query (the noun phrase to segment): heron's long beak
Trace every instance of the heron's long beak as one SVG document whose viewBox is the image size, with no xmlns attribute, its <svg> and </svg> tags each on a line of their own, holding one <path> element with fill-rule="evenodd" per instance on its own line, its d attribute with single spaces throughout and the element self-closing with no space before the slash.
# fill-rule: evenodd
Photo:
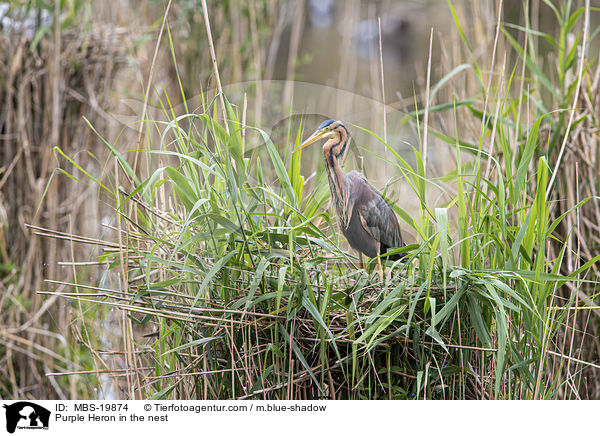
<svg viewBox="0 0 600 436">
<path fill-rule="evenodd" d="M 326 136 L 330 132 L 327 130 L 316 130 L 311 136 L 295 149 L 294 149 L 293 153 L 294 153 L 303 148 L 321 139 Z"/>
</svg>

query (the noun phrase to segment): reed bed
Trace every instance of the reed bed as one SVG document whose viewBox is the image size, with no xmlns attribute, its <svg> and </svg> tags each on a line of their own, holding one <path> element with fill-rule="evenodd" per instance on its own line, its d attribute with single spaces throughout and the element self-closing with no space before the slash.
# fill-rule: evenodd
<svg viewBox="0 0 600 436">
<path fill-rule="evenodd" d="M 412 150 L 415 164 L 410 164 L 382 134 L 357 126 L 388 151 L 380 161 L 400 172 L 418 203 L 415 212 L 394 206 L 404 228 L 417 235 L 402 261 L 387 262 L 384 280 L 379 279 L 374 260 L 358 271 L 356 257 L 341 248 L 336 220 L 326 207 L 329 195 L 325 177 L 317 175 L 312 189 L 300 172 L 301 153 L 290 154 L 313 127 L 289 121 L 285 143 L 277 147 L 265 130 L 247 124 L 243 109 L 232 105 L 222 93 L 203 95 L 200 110 L 176 112 L 171 101 L 187 99 L 182 86 L 177 97 L 162 95 L 157 98 L 167 121 L 146 120 L 147 140 L 135 163 L 113 146 L 90 121 L 86 124 L 111 155 L 102 178 L 88 172 L 79 157 L 60 147 L 54 149 L 62 174 L 95 187 L 116 218 L 101 238 L 33 223 L 31 231 L 47 240 L 94 247 L 92 260 L 71 257 L 72 279 L 48 279 L 41 294 L 70 301 L 75 315 L 74 330 L 88 365 L 47 373 L 49 379 L 97 389 L 99 397 L 178 399 L 494 399 L 598 398 L 597 298 L 597 230 L 593 217 L 597 210 L 596 115 L 598 68 L 586 53 L 596 33 L 590 26 L 591 7 L 549 6 L 556 13 L 559 35 L 543 35 L 529 24 L 509 30 L 501 25 L 502 1 L 475 22 L 496 31 L 476 41 L 486 50 L 474 49 L 466 11 L 477 14 L 480 8 L 460 9 L 449 3 L 461 41 L 459 66 L 442 46 L 444 71 L 436 85 L 428 82 L 405 115 L 417 134 Z M 445 142 L 456 160 L 456 170 L 433 178 L 427 168 L 428 144 L 433 138 Z M 550 40 L 556 72 L 537 68 L 539 56 L 533 38 Z M 432 207 L 431 189 L 443 193 L 444 203 Z M 117 330 L 117 342 L 103 340 L 112 329 Z M 581 152 L 585 157 L 584 170 L 577 162 Z"/>
<path fill-rule="evenodd" d="M 89 233 L 93 231 L 92 221 L 100 219 L 101 209 L 96 202 L 86 203 L 86 199 L 94 199 L 94 188 L 80 184 L 64 184 L 50 183 L 55 174 L 56 162 L 52 148 L 59 145 L 67 152 L 77 156 L 81 165 L 91 165 L 92 160 L 78 151 L 98 149 L 94 137 L 80 121 L 84 115 L 102 129 L 106 124 L 107 95 L 117 67 L 123 60 L 124 29 L 116 27 L 93 28 L 84 32 L 81 25 L 69 22 L 68 17 L 78 16 L 77 2 L 70 2 L 63 11 L 33 10 L 25 4 L 14 1 L 4 13 L 0 44 L 0 99 L 2 106 L 0 113 L 0 363 L 0 398 L 68 398 L 82 392 L 75 384 L 59 384 L 44 375 L 48 372 L 80 368 L 78 348 L 70 345 L 70 307 L 56 298 L 47 298 L 36 293 L 44 287 L 44 278 L 60 276 L 68 280 L 72 276 L 58 263 L 73 256 L 89 256 L 89 250 L 79 251 L 56 239 L 32 238 L 26 224 Z"/>
<path fill-rule="evenodd" d="M 415 169 L 385 143 L 393 157 L 387 164 L 398 166 L 421 203 L 417 218 L 396 207 L 397 214 L 419 235 L 416 243 L 406 247 L 407 258 L 389 265 L 381 283 L 371 261 L 365 271 L 357 271 L 354 257 L 339 249 L 334 233 L 335 222 L 323 208 L 327 199 L 327 188 L 304 193 L 304 180 L 299 174 L 300 154 L 282 158 L 267 134 L 258 128 L 243 128 L 238 111 L 224 99 L 226 126 L 219 121 L 220 105 L 218 97 L 199 114 L 184 114 L 157 125 L 162 142 L 144 153 L 154 171 L 144 180 L 137 180 L 127 160 L 113 149 L 115 186 L 100 185 L 114 200 L 115 212 L 119 214 L 118 243 L 99 242 L 105 252 L 100 259 L 120 274 L 121 288 L 60 283 L 73 289 L 60 296 L 121 309 L 128 316 L 124 323 L 132 333 L 136 324 L 148 327 L 147 340 L 129 342 L 123 393 L 134 398 L 262 399 L 343 398 L 447 398 L 556 398 L 569 392 L 581 397 L 580 386 L 565 382 L 563 368 L 574 364 L 597 368 L 596 363 L 579 360 L 558 340 L 570 308 L 578 307 L 576 294 L 566 298 L 558 292 L 568 283 L 587 282 L 596 256 L 567 275 L 560 270 L 569 245 L 552 234 L 567 216 L 550 217 L 551 202 L 546 198 L 550 179 L 546 156 L 535 157 L 542 117 L 523 129 L 523 144 L 517 151 L 508 146 L 509 124 L 483 124 L 498 133 L 503 164 L 480 145 L 454 139 L 458 168 L 443 179 L 457 191 L 446 207 L 429 209 L 426 199 L 426 179 L 421 146 L 415 149 Z M 242 153 L 244 140 L 261 142 L 264 155 L 276 176 L 265 176 L 260 155 L 254 161 Z M 304 130 L 290 127 L 288 152 L 300 143 Z M 123 177 L 134 181 L 134 191 L 126 192 L 117 181 Z M 450 210 L 457 214 L 458 229 L 454 236 L 449 229 Z M 91 336 L 90 350 L 96 350 L 97 367 L 105 366 Z M 557 257 L 549 255 L 551 247 L 559 246 Z M 374 140 L 384 141 L 372 132 Z"/>
</svg>

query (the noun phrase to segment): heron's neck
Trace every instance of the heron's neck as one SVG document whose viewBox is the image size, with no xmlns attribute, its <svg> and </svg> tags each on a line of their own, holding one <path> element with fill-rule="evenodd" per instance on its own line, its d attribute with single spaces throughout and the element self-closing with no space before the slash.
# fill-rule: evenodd
<svg viewBox="0 0 600 436">
<path fill-rule="evenodd" d="M 347 186 L 346 177 L 342 170 L 338 157 L 343 157 L 343 153 L 336 155 L 336 149 L 339 153 L 340 148 L 346 146 L 344 137 L 344 143 L 340 144 L 338 139 L 332 139 L 326 142 L 323 148 L 332 200 L 335 204 L 337 213 L 344 226 L 347 226 L 349 218 L 346 213 L 348 203 Z"/>
</svg>

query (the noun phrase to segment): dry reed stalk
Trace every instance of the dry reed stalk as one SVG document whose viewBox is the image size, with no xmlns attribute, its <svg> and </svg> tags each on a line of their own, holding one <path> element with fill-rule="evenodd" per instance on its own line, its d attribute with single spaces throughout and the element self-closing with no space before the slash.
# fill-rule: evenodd
<svg viewBox="0 0 600 436">
<path fill-rule="evenodd" d="M 206 31 L 207 33 L 211 59 L 214 72 L 217 84 L 217 89 L 219 93 L 219 100 L 221 107 L 224 123 L 225 128 L 228 134 L 229 133 L 228 118 L 225 106 L 223 89 L 221 83 L 214 45 L 211 31 L 207 5 L 206 0 L 202 0 L 202 9 Z"/>
<path fill-rule="evenodd" d="M 590 14 L 590 0 L 585 0 L 585 18 L 583 30 L 582 44 L 579 56 L 579 64 L 577 78 L 577 84 L 575 90 L 575 94 L 572 101 L 576 104 L 579 100 L 579 96 L 583 74 L 583 69 L 587 55 L 587 49 L 588 37 Z M 552 176 L 549 182 L 546 194 L 547 199 L 552 191 L 554 181 L 558 173 L 558 169 L 560 166 L 569 136 L 569 134 L 576 110 L 570 110 L 568 123 L 564 134 L 564 138 L 554 167 L 554 171 L 552 171 Z M 572 109 L 575 109 L 574 104 Z"/>
</svg>

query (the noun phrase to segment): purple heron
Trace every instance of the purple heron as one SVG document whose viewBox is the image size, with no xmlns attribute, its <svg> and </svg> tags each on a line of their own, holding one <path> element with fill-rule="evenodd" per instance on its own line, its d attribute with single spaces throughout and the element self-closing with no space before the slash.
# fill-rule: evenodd
<svg viewBox="0 0 600 436">
<path fill-rule="evenodd" d="M 321 139 L 328 139 L 323 146 L 323 151 L 331 194 L 339 218 L 342 232 L 348 241 L 351 247 L 359 252 L 359 265 L 362 269 L 362 260 L 360 252 L 371 258 L 377 257 L 380 277 L 383 280 L 383 272 L 380 255 L 384 254 L 390 249 L 400 248 L 404 246 L 398 221 L 392 208 L 384 198 L 366 179 L 362 173 L 355 171 L 344 173 L 341 167 L 349 146 L 350 134 L 342 122 L 334 120 L 328 120 L 323 122 L 311 136 L 293 151 L 295 152 Z M 404 253 L 388 256 L 392 261 L 404 257 Z"/>
</svg>

